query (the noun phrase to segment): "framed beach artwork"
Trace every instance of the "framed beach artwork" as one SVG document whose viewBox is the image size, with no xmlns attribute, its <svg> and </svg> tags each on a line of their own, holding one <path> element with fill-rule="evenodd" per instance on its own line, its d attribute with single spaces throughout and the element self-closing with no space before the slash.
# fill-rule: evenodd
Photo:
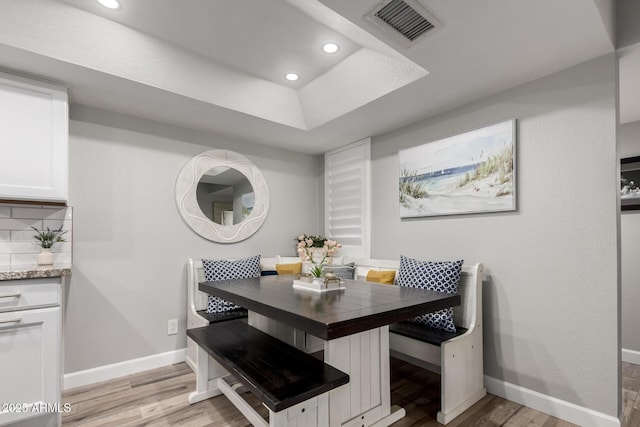
<svg viewBox="0 0 640 427">
<path fill-rule="evenodd" d="M 640 157 L 621 158 L 620 173 L 620 188 L 621 210 L 640 210 Z"/>
<path fill-rule="evenodd" d="M 399 151 L 399 197 L 401 218 L 509 211 L 516 210 L 516 120 L 513 119 L 408 149 Z"/>
</svg>

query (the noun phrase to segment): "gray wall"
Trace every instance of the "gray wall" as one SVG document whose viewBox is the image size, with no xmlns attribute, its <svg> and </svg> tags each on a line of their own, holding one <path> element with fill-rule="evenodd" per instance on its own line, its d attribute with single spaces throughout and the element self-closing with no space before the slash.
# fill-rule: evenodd
<svg viewBox="0 0 640 427">
<path fill-rule="evenodd" d="M 74 247 L 72 276 L 66 301 L 65 372 L 69 373 L 186 347 L 185 325 L 186 317 L 186 260 L 190 257 L 200 258 L 243 257 L 258 253 L 264 256 L 293 255 L 293 238 L 301 233 L 317 233 L 319 224 L 318 159 L 313 156 L 292 153 L 84 107 L 71 110 L 70 137 L 70 205 L 74 207 Z M 192 156 L 212 148 L 230 149 L 245 155 L 261 169 L 270 191 L 270 209 L 266 221 L 254 236 L 236 244 L 217 244 L 199 237 L 184 223 L 177 210 L 174 197 L 174 182 L 182 167 Z M 178 317 L 180 324 L 178 336 L 167 336 L 167 320 Z"/>
<path fill-rule="evenodd" d="M 637 330 L 640 326 L 640 277 L 640 211 L 623 211 L 621 215 L 621 253 L 622 275 L 622 322 L 621 329 L 623 349 L 640 352 L 640 335 Z M 620 158 L 640 156 L 640 122 L 634 122 L 620 126 L 619 134 Z"/>
<path fill-rule="evenodd" d="M 640 42 L 640 28 L 638 25 L 638 21 L 640 18 L 640 2 L 637 0 L 616 0 L 616 17 L 617 39 L 616 48 L 623 48 L 634 44 Z"/>
<path fill-rule="evenodd" d="M 401 254 L 422 259 L 438 260 L 463 258 L 467 262 L 484 262 L 488 273 L 484 289 L 485 375 L 617 417 L 619 412 L 619 342 L 618 331 L 619 299 L 617 191 L 618 187 L 616 141 L 616 101 L 617 59 L 611 54 L 404 128 L 372 139 L 372 185 L 373 191 L 372 258 L 396 258 Z M 410 147 L 509 119 L 517 118 L 517 212 L 508 213 L 426 218 L 400 221 L 398 211 L 398 150 Z"/>
</svg>

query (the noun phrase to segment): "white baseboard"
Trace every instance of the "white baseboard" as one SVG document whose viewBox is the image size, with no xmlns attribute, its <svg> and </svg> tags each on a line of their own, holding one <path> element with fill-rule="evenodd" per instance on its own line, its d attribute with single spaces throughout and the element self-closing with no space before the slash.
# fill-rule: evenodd
<svg viewBox="0 0 640 427">
<path fill-rule="evenodd" d="M 82 371 L 65 374 L 63 378 L 63 389 L 66 390 L 103 381 L 109 380 L 120 377 L 140 372 L 185 361 L 186 352 L 186 348 L 181 349 L 117 363 L 98 367 Z"/>
<path fill-rule="evenodd" d="M 620 420 L 613 416 L 609 415 L 537 392 L 514 384 L 505 382 L 485 375 L 484 379 L 486 388 L 489 393 L 537 410 L 578 425 L 586 427 L 621 427 Z"/>
<path fill-rule="evenodd" d="M 640 351 L 625 349 L 623 347 L 622 352 L 622 361 L 625 362 L 640 365 Z"/>
</svg>

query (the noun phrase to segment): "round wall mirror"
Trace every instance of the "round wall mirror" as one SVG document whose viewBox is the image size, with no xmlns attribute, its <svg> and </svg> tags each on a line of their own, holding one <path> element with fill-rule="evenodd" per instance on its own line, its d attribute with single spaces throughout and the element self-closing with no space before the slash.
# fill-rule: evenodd
<svg viewBox="0 0 640 427">
<path fill-rule="evenodd" d="M 258 230 L 266 218 L 269 205 L 269 197 L 267 185 L 262 174 L 254 164 L 242 155 L 228 150 L 209 150 L 194 157 L 182 169 L 177 179 L 175 193 L 178 210 L 187 224 L 197 233 L 203 237 L 216 242 L 225 243 L 237 242 L 248 238 Z"/>
</svg>

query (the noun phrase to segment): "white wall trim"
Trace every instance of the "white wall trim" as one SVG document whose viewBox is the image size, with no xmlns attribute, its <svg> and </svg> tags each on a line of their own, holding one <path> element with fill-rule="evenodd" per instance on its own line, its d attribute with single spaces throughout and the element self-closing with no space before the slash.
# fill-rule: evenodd
<svg viewBox="0 0 640 427">
<path fill-rule="evenodd" d="M 622 361 L 625 362 L 640 365 L 640 351 L 632 350 L 623 348 L 622 351 Z"/>
<path fill-rule="evenodd" d="M 621 427 L 620 420 L 613 416 L 609 415 L 537 392 L 514 384 L 505 382 L 491 377 L 485 376 L 484 378 L 485 386 L 488 392 L 495 395 L 537 410 L 581 426 L 606 427 Z"/>
<path fill-rule="evenodd" d="M 187 348 L 176 350 L 135 359 L 130 360 L 71 373 L 65 374 L 63 378 L 63 389 L 66 390 L 78 387 L 112 379 L 152 369 L 185 361 L 186 353 Z"/>
</svg>

